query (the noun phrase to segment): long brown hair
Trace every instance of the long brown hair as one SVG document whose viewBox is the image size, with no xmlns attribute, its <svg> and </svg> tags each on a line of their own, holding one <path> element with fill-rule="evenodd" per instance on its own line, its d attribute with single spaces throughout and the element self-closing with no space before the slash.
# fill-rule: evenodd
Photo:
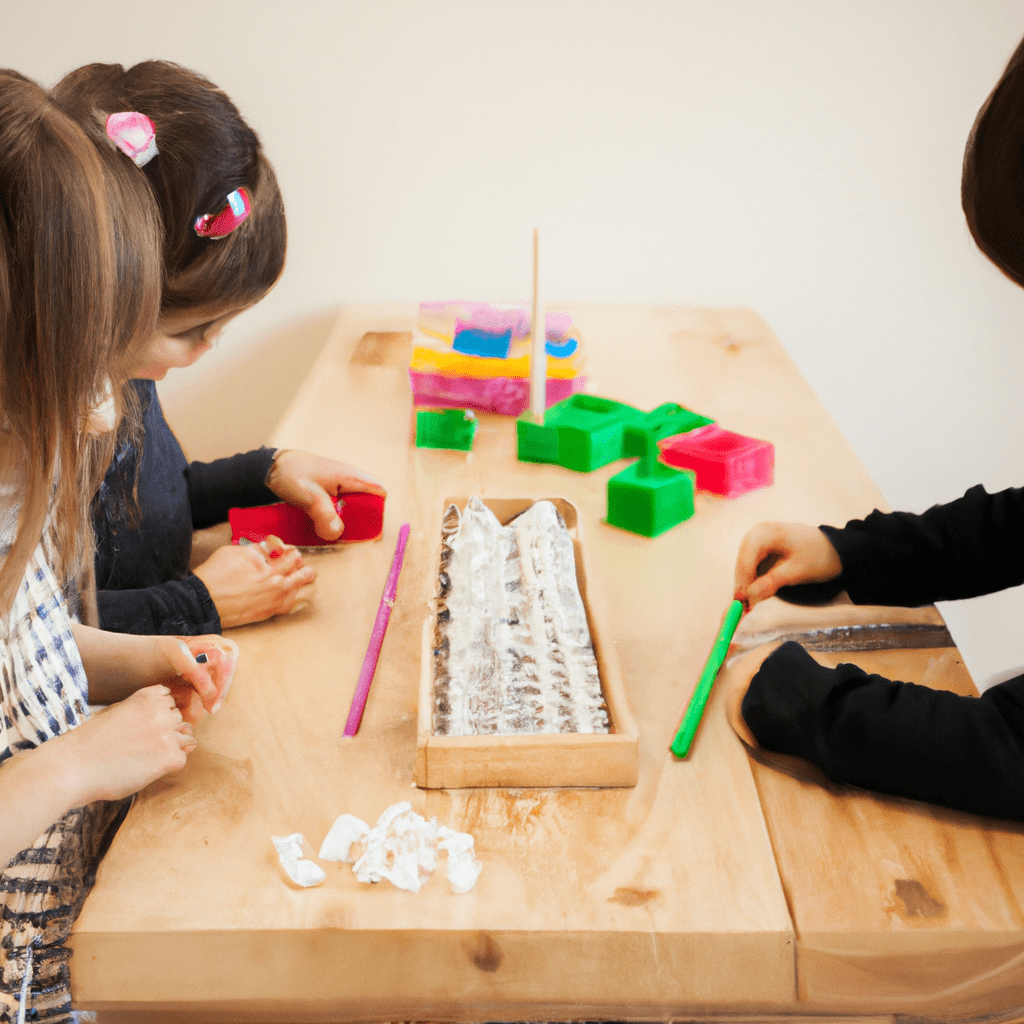
<svg viewBox="0 0 1024 1024">
<path fill-rule="evenodd" d="M 1024 41 L 1012 55 L 1002 76 L 982 107 L 972 128 L 965 151 L 961 187 L 962 204 L 969 228 L 980 249 L 1015 283 L 1024 286 Z"/>
<path fill-rule="evenodd" d="M 110 385 L 119 398 L 134 360 L 136 344 L 152 335 L 159 307 L 159 217 L 147 191 L 105 175 L 100 157 L 79 126 L 61 111 L 40 87 L 17 72 L 0 70 L 0 479 L 5 491 L 0 512 L 15 540 L 0 562 L 0 612 L 9 609 L 26 565 L 49 520 L 54 567 L 62 581 L 73 579 L 89 553 L 88 501 L 108 458 L 113 438 L 94 440 L 84 430 L 89 415 Z"/>
<path fill-rule="evenodd" d="M 276 177 L 256 135 L 224 92 L 199 73 L 167 61 L 146 61 L 128 69 L 116 64 L 89 64 L 66 75 L 52 91 L 53 98 L 78 122 L 102 149 L 112 147 L 105 134 L 106 117 L 118 111 L 140 111 L 153 121 L 159 153 L 142 168 L 158 204 L 163 222 L 163 311 L 172 312 L 201 307 L 216 309 L 236 308 L 257 302 L 273 286 L 283 269 L 287 237 L 283 203 Z M 223 239 L 199 237 L 192 228 L 198 216 L 220 213 L 230 192 L 244 186 L 250 194 L 253 209 L 246 221 Z"/>
</svg>

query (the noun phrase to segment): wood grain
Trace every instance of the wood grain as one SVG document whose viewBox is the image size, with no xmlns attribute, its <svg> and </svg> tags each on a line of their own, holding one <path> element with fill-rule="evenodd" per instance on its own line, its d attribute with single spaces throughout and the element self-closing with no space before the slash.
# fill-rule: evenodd
<svg viewBox="0 0 1024 1024">
<path fill-rule="evenodd" d="M 183 771 L 142 793 L 104 862 L 73 935 L 72 988 L 80 1005 L 118 1014 L 109 1020 L 273 1021 L 706 1019 L 735 1013 L 751 1018 L 911 1012 L 898 982 L 888 988 L 897 1004 L 864 1003 L 875 965 L 904 965 L 918 992 L 933 953 L 956 968 L 956 948 L 994 965 L 1015 955 L 1020 936 L 1018 836 L 860 794 L 837 794 L 762 778 L 731 731 L 715 694 L 689 759 L 677 763 L 667 749 L 731 597 L 734 554 L 746 529 L 761 519 L 841 523 L 884 505 L 879 494 L 764 322 L 750 311 L 567 306 L 583 331 L 593 392 L 648 408 L 672 400 L 776 446 L 776 483 L 732 501 L 701 493 L 694 518 L 652 541 L 604 525 L 606 480 L 620 464 L 582 476 L 554 466 L 518 464 L 511 421 L 483 414 L 472 453 L 416 449 L 410 442 L 411 395 L 396 341 L 359 345 L 367 332 L 392 335 L 411 330 L 415 307 L 347 308 L 275 434 L 275 444 L 312 448 L 372 471 L 389 487 L 383 540 L 312 556 L 320 578 L 305 610 L 278 621 L 231 631 L 242 652 L 236 683 L 223 711 L 197 728 L 200 745 Z M 639 777 L 633 789 L 418 789 L 413 786 L 422 636 L 439 504 L 447 494 L 566 496 L 579 511 L 591 574 L 608 602 L 606 643 L 614 645 L 637 728 Z M 398 800 L 474 838 L 484 872 L 470 894 L 454 897 L 438 875 L 417 894 L 357 883 L 348 867 L 330 865 L 325 885 L 305 892 L 287 886 L 274 863 L 269 837 L 302 830 L 316 848 L 337 814 L 351 812 L 370 822 Z M 360 733 L 346 742 L 341 733 L 398 529 L 407 520 L 413 529 L 398 595 Z M 843 625 L 844 611 L 802 610 L 804 625 Z M 786 626 L 782 613 L 751 628 Z"/>
<path fill-rule="evenodd" d="M 822 781 L 808 781 L 752 760 L 753 771 L 797 934 L 797 975 L 801 1000 L 823 1011 L 839 1004 L 850 1009 L 908 1012 L 935 1018 L 979 1016 L 1014 1010 L 1024 1004 L 1024 920 L 1020 908 L 1024 885 L 1024 827 Z M 851 661 L 866 671 L 968 695 L 977 693 L 956 648 L 816 653 L 815 659 L 826 666 Z M 741 691 L 764 655 L 763 647 L 732 660 L 719 681 L 723 691 Z"/>
</svg>

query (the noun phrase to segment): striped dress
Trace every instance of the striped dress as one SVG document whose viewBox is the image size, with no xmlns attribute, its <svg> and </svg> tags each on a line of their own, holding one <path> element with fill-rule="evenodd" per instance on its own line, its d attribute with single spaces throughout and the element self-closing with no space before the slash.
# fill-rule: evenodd
<svg viewBox="0 0 1024 1024">
<path fill-rule="evenodd" d="M 22 993 L 25 988 L 26 1020 L 75 1021 L 70 1002 L 68 935 L 94 879 L 95 869 L 127 807 L 126 800 L 72 809 L 0 871 L 0 1022 L 17 1021 Z M 79 725 L 89 716 L 87 684 L 82 662 L 72 634 L 68 607 L 40 544 L 29 563 L 12 609 L 0 617 L 0 763 L 19 751 L 28 750 Z M 0 538 L 0 559 L 8 553 L 11 536 Z"/>
</svg>

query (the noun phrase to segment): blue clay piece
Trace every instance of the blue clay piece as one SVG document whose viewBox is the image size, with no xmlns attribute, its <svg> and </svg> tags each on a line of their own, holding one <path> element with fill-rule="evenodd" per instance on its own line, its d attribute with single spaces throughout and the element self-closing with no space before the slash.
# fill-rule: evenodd
<svg viewBox="0 0 1024 1024">
<path fill-rule="evenodd" d="M 578 341 L 574 338 L 569 338 L 563 343 L 551 340 L 546 340 L 546 353 L 550 356 L 560 358 L 565 358 L 573 354 L 576 350 L 578 346 Z"/>
<path fill-rule="evenodd" d="M 490 332 L 477 328 L 464 328 L 456 331 L 453 342 L 454 351 L 468 355 L 493 358 L 507 358 L 509 353 L 512 339 L 512 329 L 499 333 Z"/>
</svg>

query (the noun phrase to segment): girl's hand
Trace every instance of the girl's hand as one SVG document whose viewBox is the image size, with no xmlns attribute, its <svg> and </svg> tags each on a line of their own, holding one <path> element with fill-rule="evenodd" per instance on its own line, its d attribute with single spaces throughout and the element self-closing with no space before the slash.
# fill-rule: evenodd
<svg viewBox="0 0 1024 1024">
<path fill-rule="evenodd" d="M 40 751 L 52 746 L 52 753 L 60 752 L 71 774 L 81 781 L 80 803 L 118 799 L 131 795 L 169 772 L 180 770 L 186 764 L 186 757 L 197 745 L 190 726 L 184 721 L 170 690 L 166 686 L 155 685 L 140 689 L 123 701 L 95 713 L 79 727 L 43 745 Z"/>
<path fill-rule="evenodd" d="M 220 616 L 222 627 L 227 628 L 265 620 L 273 616 L 291 611 L 296 602 L 299 590 L 313 581 L 316 575 L 313 569 L 303 565 L 302 557 L 295 547 L 284 545 L 277 537 L 269 537 L 262 545 L 225 546 L 217 549 L 208 559 L 194 570 L 208 590 Z"/>
<path fill-rule="evenodd" d="M 72 629 L 87 674 L 90 703 L 111 705 L 123 700 L 136 691 L 152 685 L 161 685 L 168 689 L 186 722 L 196 724 L 209 711 L 215 710 L 222 701 L 233 678 L 238 652 L 235 643 L 218 636 L 178 637 L 163 635 L 141 635 L 112 633 L 73 622 Z M 198 655 L 204 656 L 201 662 L 195 661 Z"/>
<path fill-rule="evenodd" d="M 741 543 L 735 570 L 735 597 L 749 608 L 775 594 L 780 587 L 802 583 L 823 582 L 836 578 L 842 571 L 842 564 L 835 549 L 821 530 L 804 524 L 762 523 L 750 530 Z"/>
<path fill-rule="evenodd" d="M 238 647 L 233 641 L 217 635 L 178 637 L 165 636 L 153 638 L 159 646 L 166 663 L 164 682 L 173 696 L 176 705 L 184 720 L 193 725 L 197 724 L 207 712 L 214 713 L 220 708 L 232 683 L 238 661 Z"/>
<path fill-rule="evenodd" d="M 367 492 L 386 497 L 386 491 L 380 481 L 350 465 L 304 451 L 287 449 L 278 453 L 268 473 L 267 486 L 281 499 L 304 510 L 312 518 L 317 535 L 328 541 L 335 541 L 343 531 L 343 524 L 338 516 L 332 499 L 346 492 Z"/>
</svg>

